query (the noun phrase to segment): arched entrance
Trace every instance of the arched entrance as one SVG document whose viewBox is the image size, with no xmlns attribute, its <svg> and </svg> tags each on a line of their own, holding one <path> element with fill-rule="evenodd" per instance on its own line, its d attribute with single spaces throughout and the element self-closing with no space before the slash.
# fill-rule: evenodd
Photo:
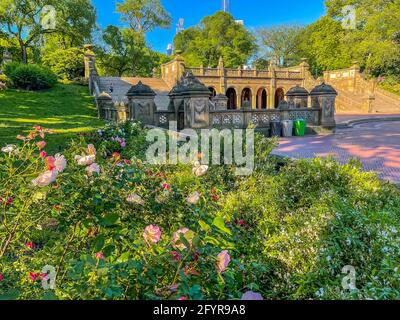
<svg viewBox="0 0 400 320">
<path fill-rule="evenodd" d="M 229 88 L 226 93 L 226 95 L 228 98 L 228 109 L 237 109 L 237 97 L 236 90 L 233 88 Z"/>
<path fill-rule="evenodd" d="M 284 91 L 282 88 L 278 88 L 275 93 L 275 105 L 274 103 L 275 108 L 278 108 L 281 101 L 283 101 L 285 96 Z"/>
<path fill-rule="evenodd" d="M 257 98 L 256 105 L 257 109 L 267 109 L 267 93 L 266 89 L 262 88 L 260 88 L 257 93 Z"/>
<path fill-rule="evenodd" d="M 208 88 L 210 92 L 210 99 L 214 98 L 216 95 L 217 94 L 215 89 L 214 87 L 210 87 Z"/>
<path fill-rule="evenodd" d="M 252 103 L 252 94 L 251 89 L 247 88 L 243 89 L 241 97 L 241 107 L 245 106 L 246 103 L 251 109 Z"/>
</svg>

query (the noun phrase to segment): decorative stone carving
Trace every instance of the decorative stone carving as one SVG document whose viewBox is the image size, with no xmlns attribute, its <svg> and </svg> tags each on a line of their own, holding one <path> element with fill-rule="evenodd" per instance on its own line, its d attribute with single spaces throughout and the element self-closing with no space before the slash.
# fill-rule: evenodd
<svg viewBox="0 0 400 320">
<path fill-rule="evenodd" d="M 154 100 L 156 93 L 148 86 L 139 81 L 136 85 L 132 86 L 126 95 L 128 97 L 129 103 L 128 110 L 129 108 L 129 119 L 139 121 L 144 124 L 149 125 L 154 125 L 154 116 L 156 109 L 155 101 Z"/>
<path fill-rule="evenodd" d="M 335 102 L 337 94 L 336 90 L 331 86 L 324 83 L 314 88 L 310 93 L 311 97 L 312 107 L 321 109 L 319 123 L 322 126 L 328 128 L 333 128 L 336 126 L 335 117 Z"/>
<path fill-rule="evenodd" d="M 111 96 L 107 93 L 103 91 L 101 94 L 96 97 L 96 102 L 98 111 L 98 115 L 99 119 L 112 120 L 111 117 L 110 111 L 114 106 L 114 104 Z"/>
<path fill-rule="evenodd" d="M 170 91 L 169 95 L 175 107 L 175 111 L 178 119 L 182 119 L 182 112 L 185 114 L 183 127 L 185 127 L 197 129 L 209 127 L 209 114 L 210 108 L 209 97 L 210 93 L 209 89 L 196 78 L 191 71 L 185 71 L 181 78 L 177 82 L 174 88 Z M 182 121 L 178 121 L 178 128 L 182 127 Z M 182 100 L 184 108 L 181 111 L 182 104 Z"/>
<path fill-rule="evenodd" d="M 215 109 L 213 110 L 227 110 L 227 108 L 228 100 L 229 100 L 227 96 L 222 94 L 220 94 L 213 97 L 212 101 L 214 105 Z"/>
<path fill-rule="evenodd" d="M 289 105 L 289 109 L 296 108 L 307 108 L 308 106 L 308 102 L 309 92 L 304 88 L 297 85 L 297 86 L 292 88 L 286 93 L 287 101 Z"/>
</svg>

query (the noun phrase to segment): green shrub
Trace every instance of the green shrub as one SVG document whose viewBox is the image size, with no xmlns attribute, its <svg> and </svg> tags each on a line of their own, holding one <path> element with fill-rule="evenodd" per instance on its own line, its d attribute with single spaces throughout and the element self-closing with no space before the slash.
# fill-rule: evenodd
<svg viewBox="0 0 400 320">
<path fill-rule="evenodd" d="M 50 88 L 54 86 L 57 82 L 57 76 L 49 69 L 45 67 L 39 65 L 31 64 L 19 64 L 18 66 L 14 66 L 14 65 L 9 68 L 12 70 L 7 70 L 9 76 L 12 81 L 14 87 L 22 89 L 31 90 L 38 90 Z"/>
<path fill-rule="evenodd" d="M 7 63 L 4 67 L 4 71 L 3 69 L 4 74 L 10 78 L 12 73 L 22 64 L 19 62 L 9 62 L 11 63 Z"/>
<path fill-rule="evenodd" d="M 0 239 L 9 239 L 0 243 L 0 298 L 38 299 L 43 298 L 78 299 L 177 299 L 181 297 L 192 299 L 239 299 L 247 289 L 258 292 L 268 299 L 400 299 L 400 192 L 396 186 L 380 181 L 375 174 L 362 172 L 359 162 L 352 162 L 343 166 L 331 159 L 290 161 L 277 173 L 274 161 L 267 156 L 275 142 L 257 137 L 255 168 L 253 175 L 246 177 L 236 177 L 232 166 L 212 166 L 201 176 L 195 176 L 192 165 L 150 165 L 145 162 L 146 130 L 134 122 L 121 125 L 112 125 L 71 142 L 67 150 L 52 158 L 40 153 L 49 132 L 37 126 L 23 141 L 23 145 L 4 147 L 0 156 L 0 205 L 3 220 L 0 229 Z M 55 266 L 57 273 L 55 290 L 45 292 L 41 285 L 41 270 L 46 265 Z M 356 289 L 346 291 L 342 286 L 342 267 L 352 265 L 357 271 Z M 144 231 L 151 225 L 161 228 L 161 236 L 150 243 L 145 241 Z M 222 273 L 216 265 L 218 255 L 227 249 L 231 259 Z M 174 233 L 183 228 L 191 229 L 186 233 L 172 242 Z M 196 202 L 188 201 L 188 196 L 198 193 Z"/>
<path fill-rule="evenodd" d="M 388 76 L 384 78 L 384 80 L 379 83 L 379 86 L 384 89 L 390 92 L 395 94 L 400 95 L 400 77 L 398 76 Z"/>
<path fill-rule="evenodd" d="M 3 86 L 9 87 L 11 84 L 11 80 L 4 74 L 0 74 L 0 84 L 5 85 Z"/>
<path fill-rule="evenodd" d="M 84 58 L 83 51 L 78 48 L 71 48 L 67 49 L 60 49 L 47 53 L 42 59 L 42 64 L 50 68 L 60 79 L 69 80 L 73 80 L 82 77 L 84 73 Z"/>
</svg>

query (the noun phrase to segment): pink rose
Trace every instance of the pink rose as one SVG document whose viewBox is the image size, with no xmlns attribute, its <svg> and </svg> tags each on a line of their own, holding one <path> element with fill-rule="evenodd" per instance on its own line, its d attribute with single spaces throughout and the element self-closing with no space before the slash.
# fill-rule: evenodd
<svg viewBox="0 0 400 320">
<path fill-rule="evenodd" d="M 47 155 L 48 154 L 44 151 L 41 151 L 39 157 L 41 158 L 45 158 Z"/>
<path fill-rule="evenodd" d="M 35 186 L 44 187 L 49 185 L 55 181 L 57 177 L 58 173 L 58 171 L 56 170 L 50 170 L 52 171 L 47 171 L 44 173 L 38 176 L 36 179 L 32 180 L 32 184 Z"/>
<path fill-rule="evenodd" d="M 263 298 L 261 294 L 250 291 L 246 291 L 248 292 L 244 293 L 241 299 L 242 300 L 249 301 L 253 300 L 255 301 L 259 301 L 263 300 Z"/>
<path fill-rule="evenodd" d="M 48 170 L 50 171 L 55 169 L 56 168 L 55 163 L 55 158 L 51 156 L 50 156 L 45 159 L 45 163 L 47 167 Z"/>
<path fill-rule="evenodd" d="M 86 168 L 86 173 L 87 171 L 88 176 L 92 176 L 95 173 L 100 174 L 100 168 L 98 164 L 96 163 L 94 163 L 92 164 Z"/>
<path fill-rule="evenodd" d="M 171 188 L 171 187 L 168 183 L 164 183 L 162 186 L 164 190 L 170 190 Z"/>
<path fill-rule="evenodd" d="M 198 177 L 200 177 L 206 174 L 209 168 L 207 165 L 197 165 L 192 169 L 194 170 L 192 170 L 194 174 Z"/>
<path fill-rule="evenodd" d="M 221 273 L 225 272 L 231 260 L 230 256 L 227 250 L 223 250 L 217 257 L 217 268 L 219 273 Z"/>
<path fill-rule="evenodd" d="M 63 172 L 67 165 L 67 162 L 64 156 L 56 153 L 54 163 L 55 169 L 59 172 Z"/>
<path fill-rule="evenodd" d="M 3 274 L 0 273 L 0 282 L 4 280 L 4 278 Z"/>
<path fill-rule="evenodd" d="M 96 159 L 96 157 L 95 155 L 81 156 L 77 155 L 76 157 L 75 155 L 75 160 L 76 160 L 78 165 L 82 166 L 86 166 L 90 165 L 94 163 Z"/>
<path fill-rule="evenodd" d="M 180 261 L 180 254 L 178 252 L 174 251 L 172 251 L 171 254 L 173 258 L 174 261 Z"/>
<path fill-rule="evenodd" d="M 34 245 L 33 242 L 27 242 L 25 245 L 31 249 L 34 249 Z"/>
<path fill-rule="evenodd" d="M 157 226 L 151 225 L 147 227 L 146 227 L 144 231 L 143 236 L 144 240 L 148 243 L 154 243 L 154 244 L 158 243 L 161 237 L 161 229 Z"/>
<path fill-rule="evenodd" d="M 29 277 L 31 281 L 36 281 L 36 274 L 33 272 L 29 272 Z"/>
<path fill-rule="evenodd" d="M 43 149 L 46 145 L 46 142 L 44 141 L 39 141 L 41 142 L 37 142 L 36 145 L 37 145 L 39 149 Z"/>
<path fill-rule="evenodd" d="M 178 297 L 178 301 L 183 301 L 187 300 L 187 298 L 183 296 L 182 295 L 179 299 Z"/>
<path fill-rule="evenodd" d="M 97 258 L 95 259 L 101 260 L 105 259 L 105 258 L 102 252 L 97 252 L 95 256 Z"/>
<path fill-rule="evenodd" d="M 200 193 L 196 191 L 197 192 L 195 192 L 191 194 L 186 198 L 186 202 L 189 204 L 195 205 L 199 202 L 200 198 Z"/>
</svg>

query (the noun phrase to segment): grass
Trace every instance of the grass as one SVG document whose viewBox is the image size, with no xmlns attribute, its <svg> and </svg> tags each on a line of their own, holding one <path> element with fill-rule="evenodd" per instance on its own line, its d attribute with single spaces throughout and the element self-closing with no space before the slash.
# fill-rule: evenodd
<svg viewBox="0 0 400 320">
<path fill-rule="evenodd" d="M 35 92 L 11 89 L 0 93 L 0 146 L 7 144 L 12 144 L 17 142 L 16 136 L 19 134 L 25 135 L 34 125 L 39 125 L 45 128 L 53 129 L 55 134 L 47 139 L 48 144 L 46 148 L 47 152 L 56 152 L 62 150 L 69 138 L 79 133 L 83 133 L 92 131 L 100 127 L 105 123 L 101 120 L 97 119 L 97 113 L 93 99 L 90 95 L 87 87 L 75 85 L 68 85 L 58 84 L 54 88 L 45 91 Z"/>
</svg>

